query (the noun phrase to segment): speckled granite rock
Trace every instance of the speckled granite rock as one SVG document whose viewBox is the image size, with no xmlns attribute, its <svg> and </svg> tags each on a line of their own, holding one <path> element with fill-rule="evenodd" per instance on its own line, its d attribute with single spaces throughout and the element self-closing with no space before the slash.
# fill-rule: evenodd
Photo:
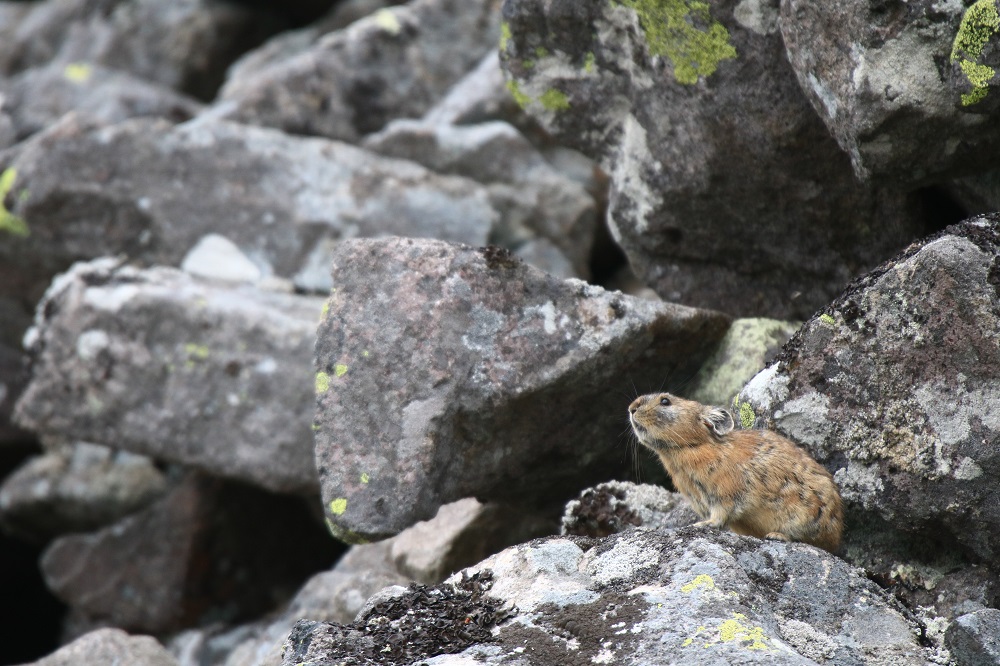
<svg viewBox="0 0 1000 666">
<path fill-rule="evenodd" d="M 803 94 L 785 54 L 774 3 L 731 0 L 707 3 L 582 0 L 578 2 L 505 1 L 501 57 L 512 93 L 527 111 L 557 138 L 599 160 L 611 178 L 610 215 L 612 229 L 638 276 L 667 300 L 725 311 L 733 315 L 804 319 L 839 293 L 850 280 L 902 248 L 925 229 L 911 200 L 900 192 L 865 186 L 856 180 L 849 162 Z"/>
<path fill-rule="evenodd" d="M 635 530 L 602 539 L 550 538 L 511 548 L 480 563 L 437 588 L 399 592 L 348 627 L 301 621 L 287 638 L 282 665 L 356 663 L 445 665 L 608 663 L 625 665 L 684 663 L 713 665 L 748 664 L 864 664 L 924 666 L 941 655 L 919 644 L 921 627 L 892 597 L 841 560 L 807 545 L 770 542 L 690 526 L 677 531 Z M 472 619 L 463 633 L 462 617 Z M 386 655 L 375 652 L 384 644 Z"/>
<path fill-rule="evenodd" d="M 131 664 L 135 666 L 179 666 L 167 650 L 151 636 L 131 636 L 119 629 L 107 628 L 93 631 L 28 666 L 79 666 L 85 664 Z"/>
<path fill-rule="evenodd" d="M 318 332 L 316 389 L 318 394 L 316 454 L 327 518 L 336 535 L 354 541 L 388 536 L 434 514 L 440 505 L 468 496 L 535 506 L 562 501 L 589 484 L 609 478 L 628 464 L 618 445 L 625 399 L 614 389 L 662 382 L 663 377 L 691 374 L 726 331 L 728 319 L 719 313 L 639 300 L 574 280 L 562 281 L 532 269 L 498 248 L 474 248 L 436 241 L 389 239 L 344 241 L 337 246 L 333 271 L 334 293 Z"/>
<path fill-rule="evenodd" d="M 875 0 L 835 0 L 821 3 L 808 0 L 782 0 L 780 26 L 791 62 L 803 90 L 842 148 L 850 155 L 856 173 L 863 178 L 880 178 L 912 184 L 944 175 L 968 174 L 1000 166 L 1000 133 L 996 129 L 996 115 L 1000 107 L 1000 78 L 995 70 L 1000 66 L 1000 17 L 994 0 L 943 3 L 930 0 L 888 4 Z"/>
<path fill-rule="evenodd" d="M 991 608 L 964 615 L 955 619 L 947 631 L 945 641 L 957 666 L 994 666 L 1000 663 L 1000 610 Z"/>
</svg>

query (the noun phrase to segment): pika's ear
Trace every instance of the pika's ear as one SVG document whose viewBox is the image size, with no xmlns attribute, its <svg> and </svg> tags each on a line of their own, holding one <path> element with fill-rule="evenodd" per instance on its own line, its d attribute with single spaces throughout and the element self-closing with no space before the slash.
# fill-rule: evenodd
<svg viewBox="0 0 1000 666">
<path fill-rule="evenodd" d="M 720 408 L 714 407 L 706 410 L 703 414 L 703 420 L 706 426 L 717 436 L 722 436 L 733 430 L 734 426 L 734 421 L 729 412 Z"/>
</svg>

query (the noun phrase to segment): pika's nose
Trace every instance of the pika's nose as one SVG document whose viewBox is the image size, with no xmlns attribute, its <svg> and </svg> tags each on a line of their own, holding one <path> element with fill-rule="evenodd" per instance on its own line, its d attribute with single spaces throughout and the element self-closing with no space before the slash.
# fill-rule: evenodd
<svg viewBox="0 0 1000 666">
<path fill-rule="evenodd" d="M 630 414 L 634 414 L 638 410 L 642 403 L 642 397 L 635 399 L 629 406 L 628 410 Z"/>
</svg>

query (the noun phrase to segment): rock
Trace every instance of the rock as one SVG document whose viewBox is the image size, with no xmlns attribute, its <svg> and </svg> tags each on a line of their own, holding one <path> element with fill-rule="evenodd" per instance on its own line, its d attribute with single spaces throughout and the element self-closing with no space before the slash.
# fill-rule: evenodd
<svg viewBox="0 0 1000 666">
<path fill-rule="evenodd" d="M 611 481 L 583 491 L 578 499 L 568 502 L 562 520 L 561 534 L 591 537 L 604 537 L 632 527 L 642 527 L 646 529 L 657 529 L 682 527 L 696 522 L 699 518 L 679 493 L 671 492 L 660 486 L 619 481 Z"/>
<path fill-rule="evenodd" d="M 30 440 L 30 434 L 15 425 L 12 421 L 12 413 L 17 399 L 30 379 L 26 368 L 27 362 L 23 354 L 18 350 L 8 347 L 0 341 L 0 448 L 7 444 L 17 443 Z"/>
<path fill-rule="evenodd" d="M 946 645 L 958 666 L 992 666 L 1000 663 L 1000 610 L 989 608 L 956 618 L 948 629 L 945 637 Z"/>
<path fill-rule="evenodd" d="M 439 173 L 461 175 L 492 186 L 490 192 L 497 209 L 513 211 L 506 218 L 511 224 L 496 230 L 493 239 L 506 247 L 517 248 L 539 237 L 553 243 L 572 263 L 576 273 L 568 277 L 587 277 L 596 223 L 594 198 L 581 185 L 555 171 L 534 146 L 511 125 L 500 121 L 471 125 L 432 125 L 422 121 L 402 119 L 393 121 L 381 131 L 365 138 L 361 145 L 379 154 L 415 161 Z"/>
<path fill-rule="evenodd" d="M 996 68 L 1000 66 L 1000 50 L 996 49 L 1000 20 L 994 0 L 965 3 L 891 5 L 865 0 L 814 3 L 807 0 L 782 0 L 780 25 L 789 58 L 804 92 L 842 148 L 848 153 L 859 178 L 888 179 L 909 185 L 947 176 L 969 174 L 999 166 L 1000 134 L 993 130 L 995 113 L 1000 106 Z"/>
<path fill-rule="evenodd" d="M 193 474 L 152 506 L 98 532 L 61 537 L 53 542 L 42 556 L 41 567 L 49 587 L 81 617 L 133 631 L 164 633 L 207 621 L 235 622 L 264 613 L 291 594 L 303 580 L 335 559 L 338 550 L 299 498 L 272 495 L 250 487 Z M 294 544 L 294 557 L 289 557 L 288 544 Z"/>
<path fill-rule="evenodd" d="M 433 588 L 414 587 L 404 595 L 377 605 L 348 626 L 300 620 L 286 641 L 283 664 L 381 663 L 442 665 L 595 663 L 634 664 L 687 663 L 710 664 L 926 664 L 941 657 L 918 642 L 922 627 L 896 600 L 843 561 L 811 546 L 759 540 L 691 526 L 677 531 L 635 530 L 601 539 L 553 537 L 510 548 Z"/>
<path fill-rule="evenodd" d="M 50 655 L 35 662 L 31 666 L 78 666 L 82 664 L 132 664 L 136 666 L 179 666 L 163 646 L 150 636 L 131 636 L 120 629 L 104 628 L 84 635 Z"/>
<path fill-rule="evenodd" d="M 102 129 L 71 118 L 19 146 L 0 163 L 11 220 L 17 220 L 19 233 L 0 242 L 0 296 L 19 300 L 25 308 L 33 308 L 51 278 L 74 261 L 121 253 L 142 264 L 177 265 L 207 233 L 225 236 L 260 269 L 262 275 L 292 278 L 314 260 L 329 265 L 326 249 L 332 238 L 394 234 L 437 238 L 484 245 L 495 227 L 509 226 L 484 187 L 464 178 L 436 175 L 413 163 L 384 158 L 348 145 L 317 139 L 294 138 L 273 130 L 207 120 L 173 126 L 164 121 L 138 119 Z M 299 284 L 303 288 L 329 291 L 329 277 L 320 284 Z"/>
<path fill-rule="evenodd" d="M 334 292 L 319 330 L 316 351 L 317 429 L 316 456 L 329 526 L 339 538 L 351 541 L 384 538 L 434 514 L 441 505 L 467 496 L 537 507 L 564 499 L 588 484 L 609 478 L 625 464 L 616 445 L 627 400 L 615 391 L 632 385 L 661 384 L 663 377 L 691 374 L 723 335 L 729 323 L 723 314 L 634 299 L 574 280 L 561 281 L 526 266 L 498 247 L 474 248 L 428 239 L 345 240 L 336 247 L 333 272 Z"/>
<path fill-rule="evenodd" d="M 751 318 L 735 320 L 714 354 L 703 366 L 694 380 L 693 386 L 686 394 L 689 398 L 705 404 L 728 406 L 746 383 L 775 358 L 781 348 L 799 328 L 800 324 L 796 322 L 785 322 L 767 319 Z"/>
<path fill-rule="evenodd" d="M 116 521 L 148 505 L 167 491 L 167 479 L 148 458 L 87 443 L 79 442 L 32 458 L 4 480 L 0 488 L 0 521 L 7 530 L 43 542 L 67 533 L 91 531 Z"/>
<path fill-rule="evenodd" d="M 496 50 L 485 55 L 478 65 L 457 82 L 423 117 L 423 121 L 431 125 L 468 125 L 500 120 L 508 122 L 519 127 L 529 120 L 507 91 Z"/>
<path fill-rule="evenodd" d="M 227 81 L 220 94 L 219 111 L 234 120 L 279 128 L 294 134 L 319 135 L 351 142 L 382 127 L 392 118 L 421 116 L 492 47 L 499 32 L 498 0 L 416 0 L 404 6 L 383 9 L 319 40 L 308 50 L 267 67 Z"/>
<path fill-rule="evenodd" d="M 245 481 L 273 491 L 314 493 L 317 481 L 312 452 L 313 374 L 309 366 L 316 323 L 323 305 L 320 299 L 198 280 L 176 269 L 119 267 L 113 259 L 79 264 L 57 279 L 40 305 L 35 327 L 28 337 L 33 358 L 33 378 L 16 407 L 18 423 L 51 442 L 84 439 Z"/>
<path fill-rule="evenodd" d="M 950 227 L 944 234 L 922 241 L 858 281 L 800 330 L 776 362 L 756 376 L 740 393 L 736 406 L 744 426 L 772 427 L 803 445 L 834 474 L 846 504 L 848 558 L 888 577 L 897 566 L 948 561 L 946 572 L 983 562 L 975 578 L 997 581 L 989 566 L 1000 552 L 1000 516 L 995 476 L 1000 470 L 995 444 L 1000 438 L 1000 397 L 997 393 L 1000 353 L 994 337 L 1000 325 L 1000 296 L 996 287 L 1000 261 L 1000 215 L 990 214 Z M 937 581 L 919 575 L 918 586 L 933 589 Z M 879 560 L 891 543 L 899 543 L 898 552 Z M 982 583 L 965 591 L 975 597 L 984 594 Z"/>
<path fill-rule="evenodd" d="M 7 76 L 52 62 L 64 65 L 94 64 L 125 71 L 143 79 L 170 87 L 202 99 L 210 99 L 222 81 L 226 68 L 239 54 L 261 42 L 272 31 L 279 27 L 237 4 L 214 2 L 210 0 L 181 0 L 167 4 L 148 0 L 49 0 L 32 4 L 11 35 L 0 47 L 0 71 Z"/>
<path fill-rule="evenodd" d="M 182 260 L 181 269 L 197 277 L 234 282 L 259 282 L 262 277 L 261 269 L 231 241 L 223 236 L 216 234 L 208 234 L 201 239 Z"/>
<path fill-rule="evenodd" d="M 152 84 L 127 73 L 88 63 L 54 63 L 49 65 L 25 71 L 0 85 L 0 93 L 4 98 L 3 108 L 10 116 L 16 140 L 21 140 L 47 127 L 69 112 L 75 111 L 101 124 L 111 125 L 133 117 L 160 117 L 176 122 L 187 120 L 197 114 L 202 107 L 199 103 L 168 88 Z"/>
<path fill-rule="evenodd" d="M 613 233 L 638 276 L 667 300 L 739 315 L 803 320 L 838 294 L 849 280 L 894 253 L 925 231 L 914 199 L 894 190 L 858 184 L 848 160 L 801 92 L 776 25 L 777 9 L 765 3 L 727 1 L 708 4 L 656 3 L 639 0 L 612 3 L 589 0 L 574 3 L 505 0 L 501 58 L 513 94 L 525 109 L 559 140 L 598 160 L 611 179 L 609 218 Z"/>
</svg>

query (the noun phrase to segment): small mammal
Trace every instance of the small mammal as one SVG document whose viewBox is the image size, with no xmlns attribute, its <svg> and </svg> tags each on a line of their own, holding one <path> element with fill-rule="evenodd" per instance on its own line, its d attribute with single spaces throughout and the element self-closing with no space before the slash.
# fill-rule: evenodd
<svg viewBox="0 0 1000 666">
<path fill-rule="evenodd" d="M 843 513 L 841 497 L 830 473 L 801 448 L 775 432 L 764 430 L 734 430 L 733 418 L 726 410 L 707 406 L 666 393 L 640 395 L 628 408 L 631 425 L 639 441 L 658 455 L 678 490 L 686 497 L 702 520 L 697 524 L 729 529 L 736 533 L 765 538 L 805 542 L 833 552 L 839 545 L 843 526 Z"/>
</svg>

